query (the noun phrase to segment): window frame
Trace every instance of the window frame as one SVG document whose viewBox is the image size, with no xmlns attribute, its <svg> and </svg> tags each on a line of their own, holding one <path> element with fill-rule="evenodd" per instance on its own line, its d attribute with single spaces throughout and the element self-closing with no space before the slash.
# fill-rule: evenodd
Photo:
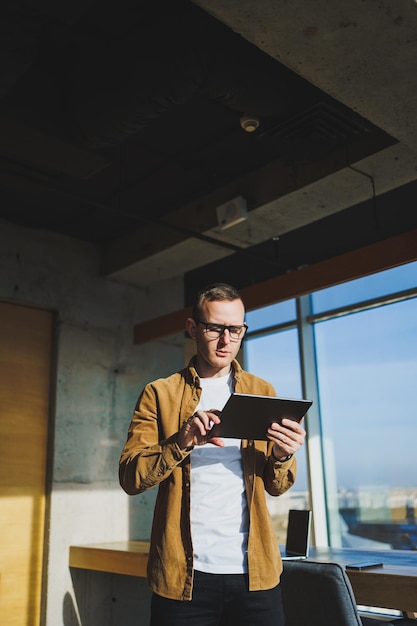
<svg viewBox="0 0 417 626">
<path fill-rule="evenodd" d="M 323 445 L 322 427 L 314 331 L 314 325 L 317 323 L 399 302 L 417 298 L 417 287 L 390 293 L 385 295 L 313 314 L 312 299 L 314 292 L 289 299 L 295 300 L 296 304 L 295 319 L 247 332 L 247 340 L 296 328 L 298 333 L 299 356 L 303 397 L 313 400 L 313 404 L 308 413 L 309 426 L 306 441 L 306 456 L 309 491 L 314 520 L 314 540 L 316 545 L 324 546 L 337 545 L 339 533 L 339 510 L 337 495 L 337 486 L 328 482 L 333 480 L 330 473 L 326 472 Z M 386 270 L 380 270 L 369 275 L 376 274 Z M 243 344 L 243 356 L 245 364 L 245 352 Z"/>
</svg>

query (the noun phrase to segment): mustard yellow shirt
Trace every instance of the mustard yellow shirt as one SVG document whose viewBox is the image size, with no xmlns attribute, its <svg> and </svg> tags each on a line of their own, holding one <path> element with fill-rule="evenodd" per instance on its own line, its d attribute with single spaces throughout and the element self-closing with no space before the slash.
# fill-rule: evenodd
<svg viewBox="0 0 417 626">
<path fill-rule="evenodd" d="M 192 599 L 193 575 L 193 552 L 190 523 L 190 451 L 182 450 L 177 443 L 177 434 L 182 425 L 195 411 L 201 392 L 198 375 L 192 361 L 187 368 L 168 377 L 148 384 L 139 397 L 128 432 L 127 440 L 121 455 L 119 470 L 120 485 L 130 495 L 139 494 L 158 485 L 151 536 L 147 575 L 151 590 L 164 597 L 179 600 L 188 600 Z M 296 472 L 296 457 L 284 462 L 277 462 L 272 455 L 272 442 L 242 440 L 241 451 L 249 514 L 248 563 L 249 587 L 250 591 L 270 589 L 279 583 L 282 566 L 278 543 L 266 503 L 265 490 L 274 497 L 283 494 L 294 484 Z M 233 366 L 236 392 L 265 395 L 276 395 L 271 384 L 243 370 L 235 360 Z"/>
</svg>

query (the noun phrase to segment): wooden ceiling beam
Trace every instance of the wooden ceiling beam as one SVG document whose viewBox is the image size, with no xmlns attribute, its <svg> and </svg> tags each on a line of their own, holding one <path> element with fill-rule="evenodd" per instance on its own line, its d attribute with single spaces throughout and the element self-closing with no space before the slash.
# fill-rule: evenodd
<svg viewBox="0 0 417 626">
<path fill-rule="evenodd" d="M 251 310 L 303 295 L 341 283 L 417 260 L 417 230 L 414 230 L 332 258 L 321 262 L 247 287 L 239 290 L 245 302 L 247 310 Z M 191 315 L 191 306 L 186 308 L 134 325 L 134 344 L 140 344 L 159 339 L 184 331 L 186 318 Z"/>
</svg>

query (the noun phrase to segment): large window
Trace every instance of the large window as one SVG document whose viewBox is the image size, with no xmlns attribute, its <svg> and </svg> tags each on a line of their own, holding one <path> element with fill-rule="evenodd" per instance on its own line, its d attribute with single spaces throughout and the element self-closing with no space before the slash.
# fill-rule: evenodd
<svg viewBox="0 0 417 626">
<path fill-rule="evenodd" d="M 280 397 L 315 397 L 314 410 L 307 420 L 308 438 L 320 431 L 320 457 L 314 452 L 310 442 L 298 456 L 299 470 L 296 484 L 282 505 L 270 504 L 278 532 L 283 527 L 288 508 L 302 508 L 312 503 L 315 523 L 327 526 L 317 530 L 316 535 L 327 537 L 331 545 L 373 548 L 417 549 L 417 468 L 414 449 L 417 438 L 417 421 L 415 417 L 415 386 L 417 379 L 417 263 L 413 263 L 305 296 L 296 303 L 292 301 L 248 313 L 249 332 L 245 345 L 245 367 L 271 381 Z M 322 491 L 325 516 L 314 510 L 313 490 Z M 317 463 L 321 463 L 322 471 L 317 475 Z M 306 332 L 311 341 L 306 341 Z"/>
</svg>

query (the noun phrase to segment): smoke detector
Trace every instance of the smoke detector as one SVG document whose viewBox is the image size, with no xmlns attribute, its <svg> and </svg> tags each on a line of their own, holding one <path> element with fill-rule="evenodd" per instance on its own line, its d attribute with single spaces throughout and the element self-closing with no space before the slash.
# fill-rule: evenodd
<svg viewBox="0 0 417 626">
<path fill-rule="evenodd" d="M 241 128 L 247 132 L 252 132 L 256 131 L 260 124 L 260 121 L 258 117 L 254 116 L 243 116 L 240 118 L 240 122 Z"/>
</svg>

